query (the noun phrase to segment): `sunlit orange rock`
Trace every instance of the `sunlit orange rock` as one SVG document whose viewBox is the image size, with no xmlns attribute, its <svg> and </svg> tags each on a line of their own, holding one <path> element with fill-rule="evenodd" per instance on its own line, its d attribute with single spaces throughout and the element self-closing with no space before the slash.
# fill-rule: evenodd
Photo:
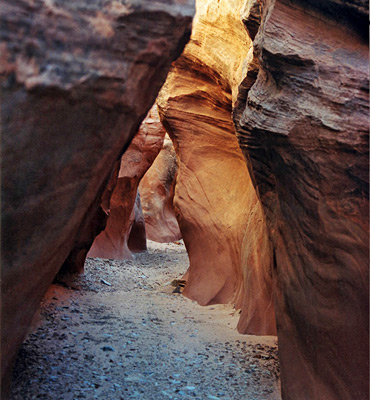
<svg viewBox="0 0 370 400">
<path fill-rule="evenodd" d="M 166 135 L 163 147 L 152 165 L 146 173 L 140 183 L 139 188 L 144 216 L 145 220 L 146 232 L 148 239 L 158 242 L 164 243 L 178 240 L 182 237 L 176 217 L 173 205 L 173 200 L 175 188 L 177 171 L 177 165 L 176 154 L 171 139 Z"/>
<path fill-rule="evenodd" d="M 1 377 L 9 376 L 13 357 L 23 339 L 33 315 L 48 286 L 73 248 L 80 243 L 79 236 L 101 205 L 101 199 L 112 173 L 114 164 L 121 156 L 152 105 L 165 78 L 171 63 L 180 53 L 189 36 L 193 5 L 191 0 L 158 1 L 146 0 L 138 2 L 92 0 L 88 2 L 78 0 L 70 2 L 47 2 L 40 0 L 17 2 L 6 0 L 0 6 L 1 33 L 0 54 L 1 69 L 2 205 L 1 344 Z"/>
<path fill-rule="evenodd" d="M 186 276 L 188 282 L 182 294 L 204 305 L 218 303 L 232 303 L 242 308 L 239 330 L 246 333 L 261 334 L 276 334 L 272 293 L 271 275 L 272 257 L 264 217 L 235 134 L 231 112 L 238 93 L 238 85 L 242 80 L 245 61 L 251 47 L 251 43 L 240 17 L 243 2 L 213 1 L 197 2 L 197 12 L 191 39 L 181 57 L 175 62 L 157 101 L 163 123 L 173 142 L 179 161 L 179 165 L 174 204 L 180 227 L 189 256 L 190 266 Z"/>
<path fill-rule="evenodd" d="M 128 244 L 129 238 L 136 219 L 136 223 L 131 241 L 133 250 L 135 248 L 145 250 L 145 247 L 142 242 L 146 243 L 145 228 L 142 223 L 140 231 L 140 213 L 141 209 L 139 197 L 137 197 L 137 191 L 140 180 L 151 165 L 163 146 L 165 131 L 160 121 L 155 107 L 144 121 L 139 131 L 122 157 L 117 183 L 110 200 L 110 205 L 106 227 L 96 238 L 88 254 L 89 257 L 95 257 L 119 259 L 128 259 L 132 257 Z"/>
<path fill-rule="evenodd" d="M 277 0 L 273 2 L 265 1 L 261 10 L 262 24 L 254 40 L 255 48 L 254 77 L 250 74 L 242 86 L 234 115 L 241 145 L 247 158 L 253 180 L 261 200 L 274 250 L 274 274 L 277 278 L 275 293 L 275 306 L 278 330 L 282 393 L 284 399 L 344 400 L 369 398 L 369 255 L 368 152 L 369 119 L 368 10 L 368 5 L 361 1 L 291 2 Z"/>
</svg>

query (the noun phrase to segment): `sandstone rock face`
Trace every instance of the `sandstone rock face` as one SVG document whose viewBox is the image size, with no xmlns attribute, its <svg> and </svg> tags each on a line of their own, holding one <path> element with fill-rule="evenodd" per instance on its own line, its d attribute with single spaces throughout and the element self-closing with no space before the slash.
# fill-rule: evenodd
<svg viewBox="0 0 370 400">
<path fill-rule="evenodd" d="M 360 1 L 332 2 L 265 1 L 262 10 L 262 25 L 255 38 L 255 62 L 258 72 L 253 83 L 250 75 L 241 89 L 235 112 L 235 120 L 241 145 L 248 159 L 248 164 L 259 196 L 261 200 L 274 249 L 274 272 L 276 276 L 275 303 L 278 331 L 283 399 L 366 399 L 369 395 L 368 343 L 369 316 L 368 235 L 368 117 L 369 113 L 368 84 L 368 46 L 367 33 L 361 30 L 366 21 L 367 5 Z"/>
<path fill-rule="evenodd" d="M 234 303 L 238 307 L 243 307 L 239 328 L 242 332 L 258 334 L 272 334 L 276 332 L 273 309 L 271 272 L 272 258 L 262 211 L 249 175 L 246 163 L 238 144 L 231 116 L 232 104 L 238 92 L 238 85 L 242 78 L 245 60 L 248 56 L 251 44 L 240 17 L 243 2 L 213 1 L 198 2 L 192 37 L 181 57 L 175 62 L 157 101 L 163 123 L 173 142 L 179 161 L 179 165 L 174 204 L 183 238 L 189 254 L 190 266 L 186 276 L 187 284 L 183 294 L 203 305 L 218 303 Z"/>
<path fill-rule="evenodd" d="M 74 246 L 76 235 L 83 226 L 92 208 L 97 209 L 101 203 L 101 197 L 112 173 L 114 163 L 120 157 L 153 103 L 169 69 L 171 61 L 179 55 L 190 34 L 191 17 L 194 11 L 192 1 L 105 1 L 99 0 L 66 2 L 57 0 L 52 2 L 39 0 L 18 2 L 3 0 L 1 7 L 1 47 L 2 163 L 2 286 L 1 376 L 9 375 L 12 359 L 25 334 L 32 316 L 49 284 Z"/>
<path fill-rule="evenodd" d="M 161 149 L 164 141 L 165 131 L 159 119 L 156 106 L 148 115 L 139 131 L 122 157 L 117 183 L 110 200 L 110 204 L 109 215 L 105 229 L 97 236 L 87 256 L 94 257 L 121 259 L 127 259 L 132 257 L 131 252 L 128 246 L 128 241 L 135 222 L 136 221 L 132 239 L 132 247 L 138 250 L 145 250 L 146 237 L 142 219 L 140 225 L 140 213 L 142 215 L 139 196 L 137 196 L 137 191 L 140 180 L 151 165 Z"/>
<path fill-rule="evenodd" d="M 158 156 L 141 181 L 139 187 L 145 221 L 146 231 L 148 239 L 162 243 L 170 242 L 178 240 L 182 237 L 173 206 L 173 200 L 175 189 L 177 170 L 177 165 L 176 154 L 171 139 L 166 135 L 163 146 Z"/>
</svg>

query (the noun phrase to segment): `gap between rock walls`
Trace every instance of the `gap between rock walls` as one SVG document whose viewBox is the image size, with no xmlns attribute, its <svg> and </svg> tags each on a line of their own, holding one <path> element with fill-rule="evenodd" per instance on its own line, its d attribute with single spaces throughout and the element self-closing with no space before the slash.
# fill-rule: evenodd
<svg viewBox="0 0 370 400">
<path fill-rule="evenodd" d="M 184 297 L 175 290 L 188 266 L 189 262 L 183 242 L 159 243 L 148 241 L 148 251 L 137 255 L 131 260 L 119 260 L 95 258 L 87 258 L 84 275 L 73 275 L 53 283 L 49 289 L 41 305 L 39 319 L 21 347 L 13 373 L 11 399 L 47 398 L 52 399 L 102 398 L 121 399 L 197 398 L 212 399 L 252 398 L 259 399 L 280 399 L 279 370 L 276 337 L 260 337 L 237 334 L 236 326 L 239 315 L 230 305 L 216 305 L 203 307 Z"/>
</svg>

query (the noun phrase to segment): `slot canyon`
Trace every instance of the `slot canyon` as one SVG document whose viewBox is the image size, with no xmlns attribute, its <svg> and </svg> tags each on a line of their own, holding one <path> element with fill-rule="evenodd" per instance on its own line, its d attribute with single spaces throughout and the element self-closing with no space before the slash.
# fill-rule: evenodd
<svg viewBox="0 0 370 400">
<path fill-rule="evenodd" d="M 1 136 L 1 398 L 5 400 L 50 399 L 135 399 L 366 400 L 369 396 L 369 86 L 368 4 L 361 0 L 77 0 L 4 0 L 0 6 Z"/>
</svg>

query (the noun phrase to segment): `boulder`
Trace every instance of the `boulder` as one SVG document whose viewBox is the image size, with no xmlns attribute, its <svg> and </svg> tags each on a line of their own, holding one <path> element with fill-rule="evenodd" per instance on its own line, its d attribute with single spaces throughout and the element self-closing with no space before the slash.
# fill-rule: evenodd
<svg viewBox="0 0 370 400">
<path fill-rule="evenodd" d="M 13 358 L 27 331 L 28 326 L 46 289 L 78 241 L 79 231 L 84 230 L 88 220 L 101 204 L 101 198 L 110 179 L 115 162 L 119 159 L 151 107 L 166 76 L 171 63 L 181 52 L 190 35 L 194 6 L 192 0 L 90 1 L 21 1 L 3 0 L 0 9 L 1 31 L 1 104 L 2 214 L 1 359 L 2 388 L 6 387 L 2 378 L 9 375 Z"/>
<path fill-rule="evenodd" d="M 154 241 L 162 243 L 170 242 L 178 240 L 182 237 L 173 206 L 173 199 L 175 190 L 177 171 L 177 165 L 176 154 L 171 139 L 166 135 L 163 146 L 158 156 L 141 181 L 139 185 L 139 189 L 145 222 L 147 238 Z"/>
<path fill-rule="evenodd" d="M 283 399 L 347 400 L 369 398 L 369 283 L 368 170 L 369 98 L 368 31 L 364 27 L 368 18 L 367 4 L 363 1 L 262 1 L 262 23 L 254 39 L 254 72 L 246 75 L 234 112 L 234 118 L 241 146 L 247 159 L 250 172 L 263 208 L 273 248 L 274 273 L 276 277 L 275 306 L 278 330 L 282 393 Z M 255 17 L 246 21 L 247 27 L 255 33 Z"/>
</svg>

